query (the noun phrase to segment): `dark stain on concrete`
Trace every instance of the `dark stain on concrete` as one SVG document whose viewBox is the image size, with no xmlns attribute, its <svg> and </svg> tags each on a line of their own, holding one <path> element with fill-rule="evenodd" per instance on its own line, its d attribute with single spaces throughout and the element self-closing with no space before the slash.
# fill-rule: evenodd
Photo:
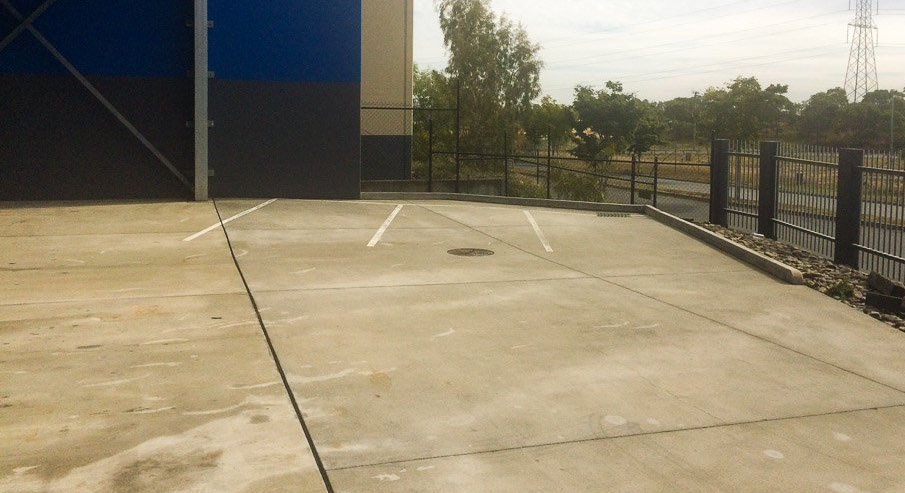
<svg viewBox="0 0 905 493">
<path fill-rule="evenodd" d="M 164 492 L 178 490 L 194 482 L 192 476 L 217 467 L 218 462 L 223 453 L 222 450 L 207 452 L 199 450 L 193 453 L 182 455 L 166 455 L 138 460 L 118 470 L 112 480 L 112 490 L 116 492 L 133 492 L 137 491 L 158 492 Z"/>
</svg>

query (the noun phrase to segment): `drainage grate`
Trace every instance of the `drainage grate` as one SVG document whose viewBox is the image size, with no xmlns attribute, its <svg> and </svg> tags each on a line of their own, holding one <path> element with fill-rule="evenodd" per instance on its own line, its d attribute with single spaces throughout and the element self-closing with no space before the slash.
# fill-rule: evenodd
<svg viewBox="0 0 905 493">
<path fill-rule="evenodd" d="M 617 218 L 626 218 L 631 217 L 631 214 L 627 213 L 611 213 L 601 212 L 597 214 L 598 217 Z"/>
<path fill-rule="evenodd" d="M 475 257 L 490 256 L 496 254 L 493 251 L 484 249 L 468 248 L 461 249 L 455 249 L 447 251 L 451 255 L 465 257 Z"/>
</svg>

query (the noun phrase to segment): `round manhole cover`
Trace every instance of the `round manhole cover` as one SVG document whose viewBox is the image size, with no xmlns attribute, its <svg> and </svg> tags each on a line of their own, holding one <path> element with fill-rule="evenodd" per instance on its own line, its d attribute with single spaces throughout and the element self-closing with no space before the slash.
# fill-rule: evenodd
<svg viewBox="0 0 905 493">
<path fill-rule="evenodd" d="M 468 248 L 461 249 L 457 249 L 449 250 L 448 253 L 455 256 L 468 257 L 475 257 L 490 256 L 496 254 L 493 251 L 484 249 Z"/>
</svg>

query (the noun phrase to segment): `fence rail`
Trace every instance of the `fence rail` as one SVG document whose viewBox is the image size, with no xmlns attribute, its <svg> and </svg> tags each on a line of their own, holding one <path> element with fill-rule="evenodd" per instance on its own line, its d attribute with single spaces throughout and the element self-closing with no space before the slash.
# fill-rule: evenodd
<svg viewBox="0 0 905 493">
<path fill-rule="evenodd" d="M 862 150 L 825 148 L 812 146 L 782 145 L 776 142 L 761 142 L 759 154 L 752 151 L 752 144 L 718 140 L 713 143 L 712 180 L 712 221 L 720 225 L 753 232 L 797 246 L 832 259 L 837 263 L 878 272 L 897 280 L 905 281 L 905 169 L 899 169 L 897 160 L 884 153 L 868 153 Z"/>
</svg>

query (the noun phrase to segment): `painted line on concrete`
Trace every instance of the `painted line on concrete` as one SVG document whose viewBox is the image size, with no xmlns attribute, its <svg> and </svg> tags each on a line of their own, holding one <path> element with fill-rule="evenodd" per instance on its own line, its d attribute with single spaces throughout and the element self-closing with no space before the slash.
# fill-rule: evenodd
<svg viewBox="0 0 905 493">
<path fill-rule="evenodd" d="M 395 209 L 390 215 L 380 228 L 375 234 L 367 246 L 371 248 L 375 247 L 380 241 L 385 233 L 397 216 L 402 210 L 404 207 L 404 205 L 398 205 Z"/>
<path fill-rule="evenodd" d="M 527 219 L 533 228 L 535 233 L 545 249 L 547 253 L 553 253 L 553 250 L 546 237 L 533 216 L 529 211 L 525 210 L 524 213 Z"/>
<path fill-rule="evenodd" d="M 242 212 L 209 227 L 195 234 L 184 239 L 183 242 L 190 242 L 203 236 L 229 223 L 247 215 L 257 211 L 272 204 L 279 199 L 272 199 L 257 206 Z"/>
</svg>

